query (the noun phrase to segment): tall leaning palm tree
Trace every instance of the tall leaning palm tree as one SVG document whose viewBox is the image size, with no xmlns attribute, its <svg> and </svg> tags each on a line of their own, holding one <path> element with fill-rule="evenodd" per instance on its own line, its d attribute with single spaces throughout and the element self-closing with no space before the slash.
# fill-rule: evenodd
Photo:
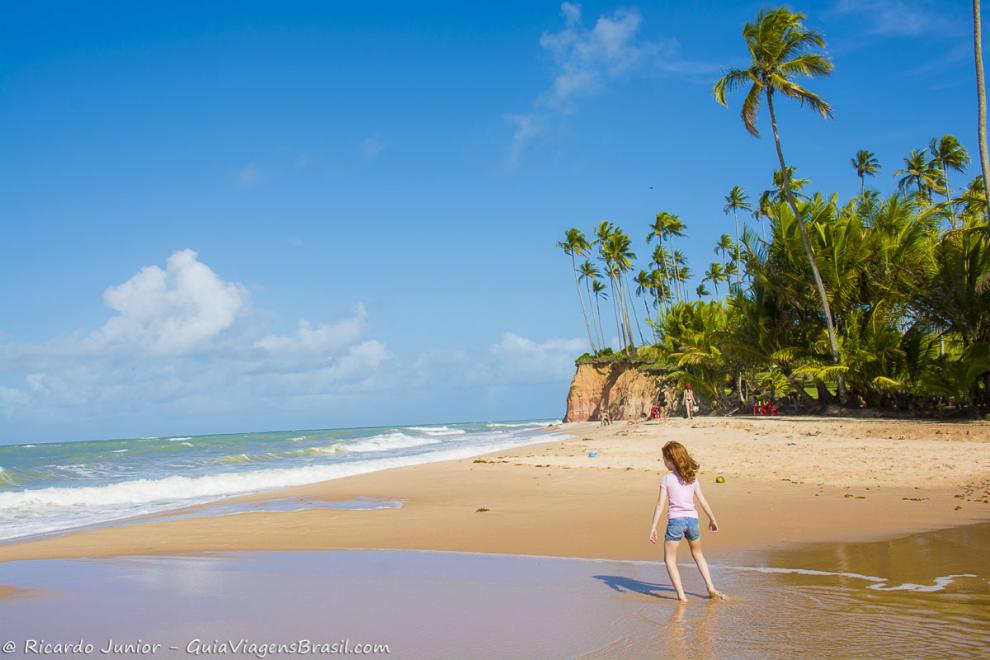
<svg viewBox="0 0 990 660">
<path fill-rule="evenodd" d="M 760 137 L 756 122 L 761 101 L 765 98 L 769 114 L 781 173 L 789 172 L 782 150 L 774 107 L 774 95 L 779 94 L 794 99 L 816 111 L 825 119 L 831 118 L 831 106 L 819 96 L 795 83 L 793 79 L 799 76 L 828 76 L 835 67 L 827 56 L 814 51 L 826 47 L 823 35 L 804 26 L 805 15 L 782 7 L 774 10 L 762 10 L 754 23 L 747 23 L 743 30 L 743 37 L 752 60 L 749 68 L 730 70 L 714 84 L 713 91 L 716 102 L 727 107 L 726 92 L 746 85 L 750 86 L 742 106 L 742 120 L 748 132 L 755 137 Z M 803 219 L 789 185 L 790 176 L 782 176 L 783 194 L 795 217 L 823 311 L 833 361 L 837 364 L 839 360 L 838 342 L 828 297 Z"/>
<path fill-rule="evenodd" d="M 973 0 L 974 30 L 974 49 L 978 104 L 978 133 L 981 167 L 983 179 L 985 197 L 990 200 L 990 153 L 988 153 L 987 132 L 986 128 L 987 118 L 987 112 L 983 62 L 980 7 L 980 0 Z M 988 222 L 990 220 L 990 207 L 987 211 Z"/>
<path fill-rule="evenodd" d="M 597 352 L 596 346 L 580 287 L 580 278 L 576 260 L 576 256 L 584 256 L 591 250 L 591 245 L 581 230 L 576 228 L 567 229 L 564 240 L 556 243 L 557 247 L 561 248 L 565 254 L 570 256 L 572 263 L 572 270 L 575 280 L 575 284 L 581 310 L 585 323 L 592 352 Z"/>
<path fill-rule="evenodd" d="M 874 153 L 867 150 L 858 150 L 854 158 L 850 161 L 861 181 L 861 191 L 860 196 L 863 197 L 865 190 L 865 175 L 874 176 L 880 168 L 879 162 Z"/>
<path fill-rule="evenodd" d="M 951 169 L 961 173 L 970 162 L 969 153 L 954 135 L 945 135 L 940 138 L 933 138 L 930 143 L 929 150 L 932 156 L 932 163 L 941 170 L 941 178 L 944 185 L 943 191 L 945 195 L 950 216 L 951 228 L 956 229 L 956 218 L 952 203 L 951 194 L 947 172 Z"/>
</svg>

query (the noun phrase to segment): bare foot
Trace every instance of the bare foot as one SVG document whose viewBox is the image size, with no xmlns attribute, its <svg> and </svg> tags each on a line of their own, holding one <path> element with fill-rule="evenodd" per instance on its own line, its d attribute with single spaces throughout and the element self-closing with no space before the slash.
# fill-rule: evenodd
<svg viewBox="0 0 990 660">
<path fill-rule="evenodd" d="M 724 594 L 716 590 L 711 590 L 713 591 L 709 591 L 709 598 L 713 600 L 727 600 L 727 596 Z"/>
<path fill-rule="evenodd" d="M 687 596 L 682 594 L 677 596 L 677 600 L 682 603 L 687 603 L 688 601 Z"/>
</svg>

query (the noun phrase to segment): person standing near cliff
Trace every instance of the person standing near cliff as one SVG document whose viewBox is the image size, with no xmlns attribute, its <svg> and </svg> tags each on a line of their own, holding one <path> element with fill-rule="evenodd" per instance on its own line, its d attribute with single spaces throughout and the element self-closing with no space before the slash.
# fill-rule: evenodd
<svg viewBox="0 0 990 660">
<path fill-rule="evenodd" d="M 692 419 L 697 405 L 696 399 L 690 383 L 686 383 L 684 387 L 683 398 L 683 403 L 685 407 L 685 412 L 687 419 Z"/>
</svg>

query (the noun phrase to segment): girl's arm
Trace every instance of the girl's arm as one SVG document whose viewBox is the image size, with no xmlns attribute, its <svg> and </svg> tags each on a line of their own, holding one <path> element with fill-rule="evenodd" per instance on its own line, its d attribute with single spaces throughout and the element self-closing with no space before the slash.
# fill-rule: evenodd
<svg viewBox="0 0 990 660">
<path fill-rule="evenodd" d="M 657 526 L 667 503 L 667 489 L 665 485 L 661 485 L 657 503 L 655 509 L 651 530 L 650 537 L 650 543 L 656 543 L 657 539 Z"/>
<path fill-rule="evenodd" d="M 702 493 L 700 482 L 699 482 L 695 490 L 695 494 L 703 510 L 709 519 L 709 529 L 714 532 L 718 532 L 718 525 L 710 506 Z"/>
</svg>

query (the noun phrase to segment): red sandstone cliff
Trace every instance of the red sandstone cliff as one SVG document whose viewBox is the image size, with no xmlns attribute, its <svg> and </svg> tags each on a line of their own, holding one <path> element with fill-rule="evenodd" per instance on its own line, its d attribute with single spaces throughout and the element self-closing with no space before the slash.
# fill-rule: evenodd
<svg viewBox="0 0 990 660">
<path fill-rule="evenodd" d="M 643 413 L 649 413 L 651 405 L 659 390 L 658 378 L 646 374 L 633 367 L 621 365 L 599 365 L 583 364 L 578 366 L 570 387 L 567 400 L 567 409 L 564 422 L 599 420 L 603 406 L 607 409 L 612 420 L 639 419 Z"/>
</svg>

